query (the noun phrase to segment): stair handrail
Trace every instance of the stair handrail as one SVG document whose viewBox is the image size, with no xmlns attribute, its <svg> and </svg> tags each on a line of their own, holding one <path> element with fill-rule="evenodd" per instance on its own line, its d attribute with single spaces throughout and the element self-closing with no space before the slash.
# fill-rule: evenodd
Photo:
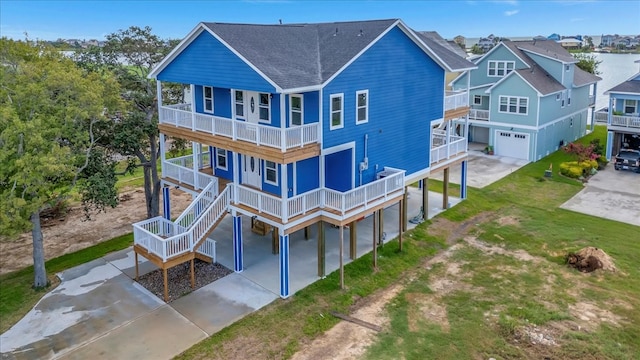
<svg viewBox="0 0 640 360">
<path fill-rule="evenodd" d="M 178 226 L 187 229 L 201 216 L 204 211 L 215 199 L 218 194 L 218 183 L 217 179 L 210 182 L 181 214 L 174 222 Z M 193 212 L 195 212 L 196 208 L 201 201 L 203 202 L 201 205 L 203 209 L 192 218 L 187 217 Z"/>
<path fill-rule="evenodd" d="M 191 237 L 192 241 L 191 247 L 191 251 L 195 251 L 205 236 L 214 225 L 225 215 L 229 208 L 230 202 L 230 192 L 229 187 L 226 187 L 204 211 L 200 217 L 190 226 L 189 231 L 192 235 Z M 209 221 L 201 229 L 201 224 L 204 220 L 208 219 L 210 214 L 215 211 L 217 211 Z M 200 233 L 195 233 L 197 229 Z"/>
</svg>

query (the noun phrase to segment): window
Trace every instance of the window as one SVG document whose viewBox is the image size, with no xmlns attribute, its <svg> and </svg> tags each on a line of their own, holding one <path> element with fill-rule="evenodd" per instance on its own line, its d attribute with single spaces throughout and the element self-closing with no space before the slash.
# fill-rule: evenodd
<svg viewBox="0 0 640 360">
<path fill-rule="evenodd" d="M 216 167 L 219 169 L 224 170 L 228 170 L 227 163 L 227 151 L 224 149 L 220 148 L 216 148 Z"/>
<path fill-rule="evenodd" d="M 474 105 L 482 105 L 482 96 L 480 95 L 474 95 L 474 99 L 473 101 Z"/>
<path fill-rule="evenodd" d="M 272 161 L 265 160 L 264 162 L 265 166 L 265 182 L 274 185 L 278 186 L 278 168 L 276 163 Z"/>
<path fill-rule="evenodd" d="M 368 90 L 356 91 L 356 124 L 362 124 L 368 122 Z"/>
<path fill-rule="evenodd" d="M 565 65 L 565 71 L 569 71 L 570 69 L 570 65 L 566 64 L 568 65 Z"/>
<path fill-rule="evenodd" d="M 557 93 L 556 96 L 556 101 L 560 101 L 562 97 L 561 93 Z"/>
<path fill-rule="evenodd" d="M 204 86 L 203 89 L 203 111 L 209 113 L 213 113 L 213 88 L 210 86 Z"/>
<path fill-rule="evenodd" d="M 624 103 L 624 113 L 627 114 L 632 114 L 636 113 L 636 101 L 627 99 Z"/>
<path fill-rule="evenodd" d="M 259 118 L 260 122 L 265 122 L 269 123 L 270 121 L 270 94 L 266 93 L 260 93 L 259 96 Z"/>
<path fill-rule="evenodd" d="M 528 98 L 522 97 L 500 96 L 499 101 L 499 112 L 506 113 L 511 113 L 516 114 L 527 115 L 528 111 Z"/>
<path fill-rule="evenodd" d="M 290 125 L 295 126 L 299 126 L 303 124 L 303 97 L 300 95 L 290 95 Z"/>
<path fill-rule="evenodd" d="M 244 106 L 244 92 L 236 89 L 235 94 L 235 107 L 236 117 L 240 117 L 243 118 L 245 117 Z"/>
<path fill-rule="evenodd" d="M 570 106 L 571 104 L 571 89 L 568 89 L 567 92 L 567 106 Z"/>
<path fill-rule="evenodd" d="M 565 107 L 566 97 L 566 90 L 562 92 L 561 97 L 561 107 L 563 108 Z"/>
<path fill-rule="evenodd" d="M 330 123 L 330 130 L 338 129 L 343 128 L 344 124 L 343 123 L 343 94 L 335 94 L 330 96 L 330 114 L 331 118 Z"/>
<path fill-rule="evenodd" d="M 508 74 L 515 69 L 515 61 L 488 61 L 488 70 L 487 75 L 491 77 L 502 77 Z"/>
</svg>

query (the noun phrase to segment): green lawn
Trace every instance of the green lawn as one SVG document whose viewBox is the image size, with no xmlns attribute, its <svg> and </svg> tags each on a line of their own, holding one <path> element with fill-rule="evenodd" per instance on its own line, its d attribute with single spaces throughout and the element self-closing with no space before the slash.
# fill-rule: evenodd
<svg viewBox="0 0 640 360">
<path fill-rule="evenodd" d="M 640 247 L 638 227 L 563 210 L 557 207 L 582 189 L 582 183 L 556 175 L 559 164 L 569 159 L 568 155 L 559 151 L 536 163 L 530 164 L 484 189 L 469 188 L 469 199 L 405 234 L 402 252 L 398 252 L 395 240 L 378 250 L 378 270 L 371 269 L 372 254 L 368 254 L 346 266 L 344 291 L 339 288 L 339 274 L 335 272 L 284 300 L 279 300 L 226 328 L 180 355 L 180 359 L 287 358 L 340 321 L 329 315 L 330 310 L 349 314 L 359 300 L 393 284 L 403 284 L 404 288 L 387 306 L 385 312 L 391 322 L 368 349 L 365 358 L 387 359 L 521 359 L 637 359 L 640 351 Z M 594 246 L 604 249 L 614 260 L 619 272 L 583 274 L 564 266 L 564 255 L 585 246 Z M 5 310 L 6 299 L 21 296 L 31 299 L 31 305 L 42 294 L 35 294 L 24 284 L 22 295 L 6 296 L 5 277 L 2 277 L 2 323 L 14 319 L 32 305 L 14 306 Z M 545 333 L 554 345 L 532 345 L 527 335 Z M 443 251 L 450 255 L 446 262 L 427 267 L 424 262 Z M 489 252 L 462 240 L 466 235 L 488 246 L 499 248 L 500 252 Z M 454 285 L 447 291 L 438 291 L 430 282 L 447 278 Z M 596 317 L 585 327 L 577 328 L 581 309 Z M 435 323 L 424 306 L 444 311 L 445 319 Z M 552 163 L 555 170 L 553 178 L 543 178 L 544 171 Z M 584 141 L 595 137 L 604 138 L 606 131 L 600 127 Z M 19 288 L 21 283 L 16 274 L 9 274 L 17 280 L 10 287 Z M 430 181 L 430 188 L 441 189 L 441 183 Z M 23 273 L 23 282 L 31 282 L 29 275 Z M 450 250 L 452 244 L 458 244 L 455 251 Z"/>
</svg>

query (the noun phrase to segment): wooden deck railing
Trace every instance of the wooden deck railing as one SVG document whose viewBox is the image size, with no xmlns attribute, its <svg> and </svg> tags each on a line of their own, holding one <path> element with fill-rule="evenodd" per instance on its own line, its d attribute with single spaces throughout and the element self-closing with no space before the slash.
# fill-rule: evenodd
<svg viewBox="0 0 640 360">
<path fill-rule="evenodd" d="M 200 215 L 191 222 L 188 228 L 183 227 L 179 223 L 168 220 L 162 217 L 156 217 L 133 224 L 134 230 L 134 244 L 145 248 L 148 252 L 157 256 L 165 262 L 169 259 L 190 252 L 195 251 L 212 257 L 215 261 L 215 243 L 202 242 L 203 238 L 218 220 L 226 214 L 230 201 L 230 192 L 228 186 L 209 205 Z"/>
<path fill-rule="evenodd" d="M 277 127 L 251 123 L 222 117 L 192 112 L 190 107 L 179 104 L 171 106 L 161 106 L 159 120 L 160 124 L 168 124 L 203 132 L 216 136 L 221 136 L 236 140 L 241 140 L 261 146 L 266 146 L 279 149 L 283 152 L 296 147 L 302 147 L 308 144 L 320 142 L 320 123 L 314 123 L 282 129 Z"/>
</svg>

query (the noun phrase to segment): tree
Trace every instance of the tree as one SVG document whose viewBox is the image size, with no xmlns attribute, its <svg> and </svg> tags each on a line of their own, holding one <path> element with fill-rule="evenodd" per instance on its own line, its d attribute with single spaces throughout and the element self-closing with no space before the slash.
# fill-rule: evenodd
<svg viewBox="0 0 640 360">
<path fill-rule="evenodd" d="M 0 198 L 2 206 L 0 213 L 0 234 L 11 236 L 18 233 L 31 230 L 33 241 L 34 287 L 39 288 L 47 285 L 43 240 L 40 222 L 40 213 L 55 204 L 68 198 L 73 190 L 78 190 L 86 210 L 102 210 L 107 206 L 115 206 L 117 202 L 113 164 L 106 153 L 97 146 L 96 130 L 108 122 L 104 114 L 119 106 L 117 84 L 113 79 L 83 72 L 69 59 L 64 58 L 59 52 L 43 44 L 30 41 L 15 41 L 2 38 L 0 42 L 0 116 Z"/>
<path fill-rule="evenodd" d="M 577 66 L 581 69 L 595 75 L 599 75 L 601 73 L 598 69 L 598 67 L 602 62 L 602 60 L 597 60 L 596 56 L 588 54 L 582 53 L 576 53 L 572 55 L 578 60 Z"/>
<path fill-rule="evenodd" d="M 472 54 L 477 54 L 475 55 L 483 54 L 484 52 L 484 51 L 478 44 L 474 44 L 471 49 Z"/>
<path fill-rule="evenodd" d="M 132 26 L 125 30 L 121 30 L 106 36 L 107 40 L 103 48 L 92 47 L 78 54 L 76 61 L 84 68 L 99 72 L 114 71 L 122 89 L 121 96 L 130 106 L 127 112 L 120 117 L 110 130 L 112 135 L 104 145 L 129 158 L 130 170 L 138 165 L 143 168 L 144 186 L 147 214 L 149 218 L 158 216 L 161 185 L 156 163 L 159 159 L 158 106 L 155 80 L 146 78 L 148 74 L 168 53 L 176 43 L 175 41 L 165 41 L 153 34 L 150 27 L 143 28 Z M 181 86 L 165 86 L 163 97 L 169 101 L 180 101 L 182 90 Z"/>
</svg>

